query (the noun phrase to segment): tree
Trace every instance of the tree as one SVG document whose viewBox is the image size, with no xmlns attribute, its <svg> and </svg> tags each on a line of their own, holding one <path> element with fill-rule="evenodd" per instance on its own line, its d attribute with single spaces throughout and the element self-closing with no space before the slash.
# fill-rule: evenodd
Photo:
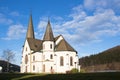
<svg viewBox="0 0 120 80">
<path fill-rule="evenodd" d="M 10 65 L 9 65 L 12 60 L 14 60 L 15 56 L 15 55 L 12 50 L 7 49 L 3 51 L 3 56 L 2 54 L 3 59 L 7 61 L 7 72 L 9 72 L 9 69 Z"/>
</svg>

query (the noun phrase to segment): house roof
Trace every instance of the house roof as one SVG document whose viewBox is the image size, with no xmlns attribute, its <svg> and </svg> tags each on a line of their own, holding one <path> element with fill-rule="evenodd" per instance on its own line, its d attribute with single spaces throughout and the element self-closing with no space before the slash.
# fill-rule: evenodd
<svg viewBox="0 0 120 80">
<path fill-rule="evenodd" d="M 30 20 L 29 21 L 27 33 L 26 38 L 35 38 L 34 33 L 34 31 L 32 19 L 32 15 L 30 15 Z"/>
<path fill-rule="evenodd" d="M 43 41 L 54 41 L 54 38 L 51 26 L 49 19 L 48 22 L 46 30 L 44 36 Z"/>
<path fill-rule="evenodd" d="M 56 47 L 56 49 L 55 47 L 56 51 L 75 51 L 75 52 L 77 51 L 73 49 L 75 48 L 72 48 L 70 44 L 63 38 L 60 42 Z"/>
<path fill-rule="evenodd" d="M 36 51 L 40 51 L 42 48 L 42 40 L 35 39 L 31 38 L 27 38 L 28 43 L 30 47 L 30 49 L 36 52 Z"/>
</svg>

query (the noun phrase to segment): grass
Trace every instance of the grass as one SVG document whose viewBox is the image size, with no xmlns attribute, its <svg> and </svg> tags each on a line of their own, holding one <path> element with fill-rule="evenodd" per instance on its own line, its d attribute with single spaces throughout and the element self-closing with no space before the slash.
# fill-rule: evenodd
<svg viewBox="0 0 120 80">
<path fill-rule="evenodd" d="M 29 74 L 15 73 L 0 73 L 0 80 L 120 80 L 120 72 L 105 72 L 103 73 L 84 73 L 70 74 Z"/>
</svg>

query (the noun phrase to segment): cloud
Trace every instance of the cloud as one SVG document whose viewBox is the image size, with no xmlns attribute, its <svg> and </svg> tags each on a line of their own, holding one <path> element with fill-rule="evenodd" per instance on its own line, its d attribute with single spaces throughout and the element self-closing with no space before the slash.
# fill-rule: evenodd
<svg viewBox="0 0 120 80">
<path fill-rule="evenodd" d="M 19 16 L 20 14 L 16 11 L 14 11 L 10 13 L 10 15 L 15 16 Z"/>
<path fill-rule="evenodd" d="M 119 20 L 120 20 L 120 16 L 116 16 L 113 10 L 109 9 L 104 10 L 103 12 L 95 14 L 92 16 L 87 16 L 83 18 L 85 19 L 81 20 L 77 18 L 74 18 L 74 15 L 73 18 L 73 19 L 69 21 L 67 21 L 63 24 L 70 23 L 66 25 L 63 25 L 70 28 L 68 30 L 66 27 L 66 31 L 69 31 L 67 32 L 69 33 L 64 35 L 66 35 L 70 34 L 68 38 L 71 40 L 72 36 L 74 38 L 72 39 L 74 42 L 83 43 L 81 44 L 88 42 L 88 43 L 96 41 L 101 41 L 104 36 L 114 36 L 119 34 L 120 29 L 120 25 Z M 72 34 L 69 32 L 71 30 L 73 31 Z M 75 16 L 77 16 L 76 14 Z"/>
<path fill-rule="evenodd" d="M 23 37 L 24 34 L 25 36 L 26 30 L 23 25 L 19 24 L 15 25 L 11 25 L 8 30 L 7 35 L 7 37 L 1 39 L 7 40 L 18 39 Z"/>
<path fill-rule="evenodd" d="M 120 35 L 120 25 L 119 20 L 120 22 L 120 16 L 116 15 L 115 11 L 112 9 L 102 8 L 96 9 L 93 13 L 93 15 L 88 15 L 87 16 L 88 12 L 84 10 L 84 6 L 82 5 L 78 5 L 80 6 L 77 6 L 73 8 L 71 13 L 68 15 L 69 21 L 68 19 L 64 19 L 64 21 L 59 22 L 55 23 L 57 22 L 52 22 L 52 25 L 53 31 L 55 35 L 55 36 L 59 34 L 62 34 L 68 41 L 69 42 L 75 45 L 76 43 L 76 45 L 80 44 L 78 45 L 83 45 L 87 43 L 94 43 L 99 42 L 105 39 L 103 38 L 106 37 Z M 41 20 L 38 27 L 41 28 L 44 26 L 45 28 L 47 24 L 45 20 Z M 95 1 L 94 0 L 90 0 L 91 1 L 93 2 L 86 2 L 85 7 L 91 7 L 91 9 L 94 2 L 95 4 Z M 107 7 L 108 3 L 106 3 L 106 0 L 105 1 L 101 0 L 101 2 L 96 5 L 98 6 L 102 4 L 103 7 Z M 89 0 L 85 0 L 85 1 L 89 1 Z M 98 0 L 97 2 L 99 2 Z"/>
<path fill-rule="evenodd" d="M 0 24 L 7 24 L 8 25 L 13 23 L 13 20 L 6 18 L 6 16 L 4 14 L 0 13 Z"/>
<path fill-rule="evenodd" d="M 110 9 L 111 9 L 117 13 L 119 13 L 118 9 L 119 11 L 120 9 L 120 0 L 84 0 L 84 5 L 83 3 L 84 8 L 86 8 L 88 10 L 95 10 L 99 8 Z"/>
</svg>

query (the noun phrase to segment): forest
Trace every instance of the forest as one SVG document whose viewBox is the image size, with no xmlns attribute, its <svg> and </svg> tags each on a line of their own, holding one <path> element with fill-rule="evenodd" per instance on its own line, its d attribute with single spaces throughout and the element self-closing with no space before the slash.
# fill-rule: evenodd
<svg viewBox="0 0 120 80">
<path fill-rule="evenodd" d="M 79 59 L 79 63 L 81 66 L 81 67 L 94 66 L 92 65 L 96 66 L 94 65 L 107 64 L 117 62 L 117 63 L 120 62 L 120 45 L 115 47 L 114 47 L 104 51 L 97 54 L 91 54 L 93 55 L 83 57 Z"/>
</svg>

